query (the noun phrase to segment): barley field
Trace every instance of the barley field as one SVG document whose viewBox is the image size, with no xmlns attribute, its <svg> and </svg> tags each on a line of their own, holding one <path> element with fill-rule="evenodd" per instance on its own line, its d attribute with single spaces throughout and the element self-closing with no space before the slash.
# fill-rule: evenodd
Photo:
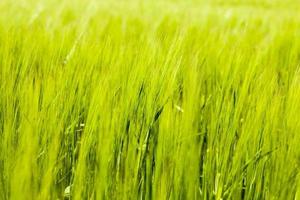
<svg viewBox="0 0 300 200">
<path fill-rule="evenodd" d="M 128 199 L 213 200 L 300 200 L 300 0 L 91 0 L 0 0 L 0 200 L 36 200 L 93 199 L 124 200 Z"/>
</svg>

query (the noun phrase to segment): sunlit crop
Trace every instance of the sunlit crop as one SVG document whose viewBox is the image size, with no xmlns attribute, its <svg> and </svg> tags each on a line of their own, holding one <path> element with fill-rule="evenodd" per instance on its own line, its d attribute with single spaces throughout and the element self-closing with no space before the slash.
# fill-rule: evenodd
<svg viewBox="0 0 300 200">
<path fill-rule="evenodd" d="M 239 1 L 229 0 L 172 0 L 143 1 L 135 0 L 118 1 L 110 0 L 0 0 L 0 199 L 26 200 L 89 199 L 183 199 L 225 200 L 300 199 L 300 2 L 296 0 L 243 0 Z"/>
</svg>

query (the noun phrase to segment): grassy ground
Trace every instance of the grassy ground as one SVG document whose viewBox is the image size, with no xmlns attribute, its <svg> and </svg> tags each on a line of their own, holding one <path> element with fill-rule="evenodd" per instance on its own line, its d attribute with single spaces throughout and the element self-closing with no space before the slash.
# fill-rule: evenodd
<svg viewBox="0 0 300 200">
<path fill-rule="evenodd" d="M 299 1 L 294 0 L 202 1 L 121 1 L 47 0 L 43 1 L 27 0 L 1 0 L 0 5 L 0 199 L 181 199 L 300 199 L 300 24 Z"/>
</svg>

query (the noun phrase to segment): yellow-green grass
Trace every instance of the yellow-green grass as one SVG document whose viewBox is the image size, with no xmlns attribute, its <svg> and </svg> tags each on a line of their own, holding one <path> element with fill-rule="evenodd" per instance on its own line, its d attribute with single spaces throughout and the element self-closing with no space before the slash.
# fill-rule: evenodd
<svg viewBox="0 0 300 200">
<path fill-rule="evenodd" d="M 236 1 L 232 0 L 196 1 L 191 0 L 163 1 L 127 1 L 47 0 L 41 1 L 31 0 L 1 0 L 0 5 L 0 199 L 207 199 L 300 199 L 300 12 L 299 1 L 293 0 L 252 0 Z"/>
</svg>

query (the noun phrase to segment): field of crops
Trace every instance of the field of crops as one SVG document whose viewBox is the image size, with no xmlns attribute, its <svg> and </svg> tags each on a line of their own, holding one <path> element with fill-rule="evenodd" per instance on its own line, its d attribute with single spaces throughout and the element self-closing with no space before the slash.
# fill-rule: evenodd
<svg viewBox="0 0 300 200">
<path fill-rule="evenodd" d="M 120 200 L 133 199 L 174 199 L 225 200 L 300 199 L 300 1 L 292 0 L 119 0 L 0 0 L 0 200 L 116 199 Z"/>
</svg>

